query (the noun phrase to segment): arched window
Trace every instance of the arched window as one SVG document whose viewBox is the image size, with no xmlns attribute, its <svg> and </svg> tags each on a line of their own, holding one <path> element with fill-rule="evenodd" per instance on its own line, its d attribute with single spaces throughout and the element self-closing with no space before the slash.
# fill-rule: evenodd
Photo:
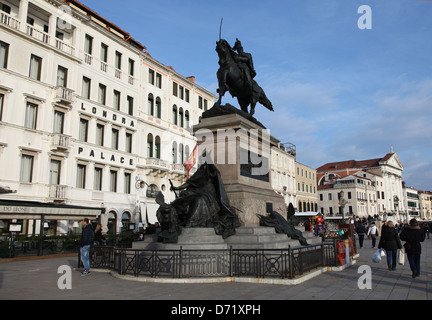
<svg viewBox="0 0 432 320">
<path fill-rule="evenodd" d="M 159 193 L 159 189 L 157 185 L 153 184 L 151 184 L 147 189 L 146 196 L 152 198 L 156 198 L 157 194 Z"/>
<path fill-rule="evenodd" d="M 108 232 L 106 233 L 111 234 L 116 234 L 117 226 L 117 216 L 115 212 L 116 211 L 110 211 L 108 215 L 108 224 L 107 222 Z"/>
<path fill-rule="evenodd" d="M 173 142 L 172 147 L 172 163 L 175 164 L 177 163 L 177 143 L 175 142 Z"/>
<path fill-rule="evenodd" d="M 153 158 L 153 138 L 152 134 L 148 134 L 147 143 L 147 157 L 149 158 Z"/>
<path fill-rule="evenodd" d="M 177 107 L 175 104 L 172 109 L 172 122 L 174 125 L 178 125 L 177 112 Z"/>
<path fill-rule="evenodd" d="M 162 112 L 161 108 L 162 108 L 161 100 L 158 96 L 156 99 L 156 104 L 155 117 L 159 118 L 160 120 L 161 118 L 161 110 Z"/>
<path fill-rule="evenodd" d="M 184 127 L 184 115 L 183 108 L 180 108 L 179 111 L 179 125 L 180 127 Z"/>
<path fill-rule="evenodd" d="M 179 146 L 179 163 L 182 164 L 185 162 L 184 157 L 184 148 L 183 144 L 180 143 Z"/>
<path fill-rule="evenodd" d="M 125 211 L 122 215 L 122 229 L 123 231 L 127 231 L 130 230 L 129 226 L 131 222 L 131 214 L 129 212 Z"/>
<path fill-rule="evenodd" d="M 154 116 L 154 99 L 152 94 L 149 94 L 148 97 L 148 115 Z"/>
<path fill-rule="evenodd" d="M 185 112 L 185 127 L 188 128 L 189 128 L 190 124 L 190 121 L 189 112 L 187 109 Z"/>
<path fill-rule="evenodd" d="M 156 136 L 155 141 L 155 158 L 160 159 L 161 157 L 161 144 L 160 137 L 158 136 Z"/>
</svg>

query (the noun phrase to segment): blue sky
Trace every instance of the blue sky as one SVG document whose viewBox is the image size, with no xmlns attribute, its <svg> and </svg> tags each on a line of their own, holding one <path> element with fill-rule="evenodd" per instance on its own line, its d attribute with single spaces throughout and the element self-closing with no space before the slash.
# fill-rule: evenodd
<svg viewBox="0 0 432 320">
<path fill-rule="evenodd" d="M 404 165 L 403 175 L 407 185 L 422 190 L 432 190 L 432 1 L 402 0 L 278 0 L 259 1 L 255 0 L 163 0 L 153 1 L 123 0 L 121 10 L 116 0 L 97 1 L 81 0 L 85 5 L 119 26 L 148 48 L 149 52 L 154 58 L 185 76 L 194 75 L 198 84 L 216 94 L 218 61 L 214 46 L 219 36 L 219 23 L 223 17 L 222 37 L 233 45 L 237 37 L 241 40 L 245 51 L 252 54 L 257 75 L 255 79 L 265 91 L 275 109 L 274 113 L 258 105 L 256 116 L 280 142 L 291 142 L 297 146 L 297 161 L 314 168 L 329 162 L 349 160 L 362 160 L 384 157 L 392 146 Z M 372 15 L 372 29 L 360 30 L 356 22 L 362 15 L 357 12 L 360 5 L 369 5 Z M 233 103 L 228 94 L 222 101 Z"/>
</svg>

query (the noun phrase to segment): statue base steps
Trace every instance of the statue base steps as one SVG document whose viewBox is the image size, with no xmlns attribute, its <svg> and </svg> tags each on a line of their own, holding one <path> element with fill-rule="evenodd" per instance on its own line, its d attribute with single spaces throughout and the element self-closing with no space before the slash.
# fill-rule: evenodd
<svg viewBox="0 0 432 320">
<path fill-rule="evenodd" d="M 276 233 L 273 227 L 240 227 L 236 229 L 236 234 L 224 240 L 221 236 L 216 234 L 213 228 L 184 228 L 176 243 L 165 243 L 157 242 L 157 235 L 146 235 L 144 241 L 138 241 L 133 243 L 133 249 L 142 250 L 180 250 L 180 246 L 184 250 L 225 250 L 231 247 L 234 249 L 286 249 L 290 246 L 295 247 L 301 246 L 298 240 L 292 239 L 285 234 Z M 321 243 L 321 237 L 316 237 L 310 232 L 306 232 L 300 229 L 309 244 L 317 244 Z"/>
</svg>

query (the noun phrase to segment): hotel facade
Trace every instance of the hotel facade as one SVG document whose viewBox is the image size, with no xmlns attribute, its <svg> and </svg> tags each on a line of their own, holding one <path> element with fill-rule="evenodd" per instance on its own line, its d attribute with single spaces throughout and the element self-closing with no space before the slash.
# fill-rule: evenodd
<svg viewBox="0 0 432 320">
<path fill-rule="evenodd" d="M 12 221 L 22 226 L 21 233 L 40 234 L 45 224 L 47 234 L 64 234 L 71 231 L 74 223 L 88 217 L 101 223 L 104 232 L 117 233 L 123 229 L 136 229 L 139 223 L 156 223 L 156 194 L 162 190 L 167 202 L 174 200 L 174 195 L 170 190 L 170 181 L 177 186 L 186 180 L 186 172 L 183 164 L 196 145 L 196 140 L 187 129 L 198 123 L 203 112 L 212 105 L 217 97 L 195 83 L 194 77 L 185 77 L 153 58 L 144 46 L 134 39 L 126 32 L 77 1 L 41 0 L 0 0 L 0 219 L 5 233 Z"/>
</svg>

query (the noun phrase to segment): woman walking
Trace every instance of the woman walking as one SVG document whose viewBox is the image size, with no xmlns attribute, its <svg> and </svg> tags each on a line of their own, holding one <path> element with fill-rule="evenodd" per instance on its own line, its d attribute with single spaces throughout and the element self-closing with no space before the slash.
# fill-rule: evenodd
<svg viewBox="0 0 432 320">
<path fill-rule="evenodd" d="M 423 242 L 425 239 L 425 233 L 420 228 L 418 223 L 416 219 L 411 219 L 409 226 L 405 227 L 402 231 L 400 235 L 400 239 L 407 242 L 404 245 L 405 249 L 412 273 L 413 278 L 420 276 L 420 266 L 421 246 L 420 242 Z"/>
<path fill-rule="evenodd" d="M 396 270 L 397 260 L 397 255 L 398 249 L 402 249 L 402 245 L 397 231 L 392 221 L 388 221 L 387 224 L 383 226 L 381 232 L 381 237 L 377 248 L 386 250 L 388 270 Z"/>
</svg>

